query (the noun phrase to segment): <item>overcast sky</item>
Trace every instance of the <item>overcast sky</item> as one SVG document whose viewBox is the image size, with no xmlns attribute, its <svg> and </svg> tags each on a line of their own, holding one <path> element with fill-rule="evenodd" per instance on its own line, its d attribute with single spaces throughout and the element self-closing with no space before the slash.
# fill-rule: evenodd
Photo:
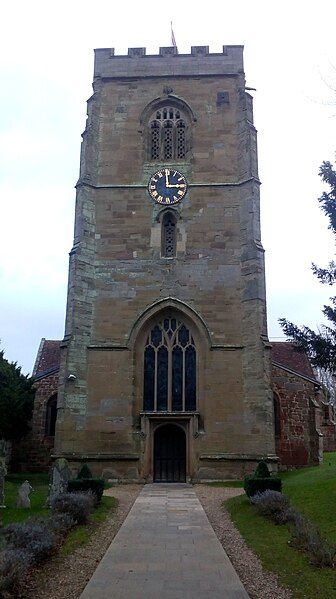
<svg viewBox="0 0 336 599">
<path fill-rule="evenodd" d="M 179 52 L 190 52 L 190 45 L 209 45 L 212 52 L 221 51 L 222 45 L 244 44 L 247 86 L 254 87 L 255 122 L 258 132 L 262 209 L 262 239 L 266 252 L 266 271 L 270 339 L 283 336 L 276 319 L 285 316 L 297 323 L 316 327 L 321 321 L 321 308 L 333 290 L 318 283 L 309 269 L 312 261 L 324 265 L 334 256 L 334 241 L 316 201 L 323 189 L 317 170 L 323 160 L 335 161 L 336 139 L 336 59 L 335 37 L 336 3 L 328 0 L 311 3 L 300 1 L 242 0 L 238 3 L 209 0 L 200 4 L 172 0 L 166 3 L 150 1 L 124 2 L 60 0 L 56 3 L 18 0 L 3 6 L 1 17 L 0 63 L 2 90 L 0 100 L 0 196 L 1 200 L 0 273 L 0 340 L 8 360 L 17 360 L 25 372 L 31 372 L 41 337 L 57 339 L 63 336 L 69 250 L 72 244 L 75 193 L 74 186 L 78 177 L 80 143 L 86 117 L 86 100 L 90 96 L 93 70 L 93 48 L 114 46 L 117 54 L 126 54 L 128 47 L 147 46 L 147 53 L 157 53 L 159 46 L 170 45 L 170 22 L 172 18 Z"/>
</svg>

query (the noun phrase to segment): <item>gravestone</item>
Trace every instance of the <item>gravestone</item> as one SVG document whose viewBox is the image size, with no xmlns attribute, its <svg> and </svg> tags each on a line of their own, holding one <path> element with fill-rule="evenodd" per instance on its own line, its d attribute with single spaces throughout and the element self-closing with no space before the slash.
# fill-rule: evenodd
<svg viewBox="0 0 336 599">
<path fill-rule="evenodd" d="M 1 508 L 5 507 L 4 502 L 5 504 L 5 493 L 4 491 L 5 477 L 7 473 L 6 463 L 5 458 L 4 456 L 0 456 L 0 508 Z"/>
<path fill-rule="evenodd" d="M 30 508 L 31 506 L 30 502 L 29 495 L 33 490 L 33 489 L 29 482 L 26 479 L 19 488 L 18 492 L 18 496 L 16 504 L 17 509 L 18 508 Z"/>
<path fill-rule="evenodd" d="M 52 467 L 51 471 L 49 489 L 49 493 L 48 497 L 47 504 L 50 505 L 51 500 L 58 495 L 67 491 L 68 480 L 69 481 L 71 477 L 71 472 L 67 460 L 63 458 L 58 458 L 55 462 Z"/>
</svg>

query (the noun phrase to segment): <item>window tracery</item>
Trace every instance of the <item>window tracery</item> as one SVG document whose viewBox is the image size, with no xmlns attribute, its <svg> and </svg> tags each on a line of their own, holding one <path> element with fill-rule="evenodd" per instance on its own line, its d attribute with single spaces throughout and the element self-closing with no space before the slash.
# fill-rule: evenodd
<svg viewBox="0 0 336 599">
<path fill-rule="evenodd" d="M 155 111 L 150 119 L 149 126 L 149 155 L 151 160 L 166 159 L 164 160 L 181 159 L 186 158 L 187 152 L 187 122 L 181 110 L 173 106 L 165 106 Z"/>
<path fill-rule="evenodd" d="M 174 317 L 166 317 L 154 326 L 147 338 L 144 351 L 144 388 L 143 407 L 144 411 L 163 412 L 196 411 L 196 347 L 192 334 L 183 322 Z"/>
</svg>

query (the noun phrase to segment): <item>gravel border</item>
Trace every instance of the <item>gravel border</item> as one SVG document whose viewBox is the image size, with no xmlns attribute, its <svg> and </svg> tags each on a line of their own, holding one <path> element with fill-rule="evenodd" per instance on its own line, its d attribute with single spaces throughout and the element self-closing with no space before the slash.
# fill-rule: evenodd
<svg viewBox="0 0 336 599">
<path fill-rule="evenodd" d="M 259 559 L 252 550 L 248 547 L 243 538 L 232 522 L 228 512 L 222 504 L 227 499 L 244 493 L 243 489 L 238 488 L 220 487 L 215 487 L 204 485 L 195 485 L 194 489 L 218 538 L 229 557 L 243 584 L 251 599 L 291 599 L 293 596 L 291 591 L 280 584 L 275 574 L 264 570 Z"/>
<path fill-rule="evenodd" d="M 67 556 L 56 556 L 30 576 L 22 595 L 23 599 L 78 599 L 106 551 L 125 519 L 142 488 L 142 485 L 118 485 L 107 490 L 104 494 L 116 497 L 119 502 L 117 509 L 94 531 L 88 543 Z M 205 485 L 194 485 L 194 489 L 218 538 L 230 559 L 249 595 L 250 599 L 292 599 L 291 591 L 281 586 L 275 574 L 263 570 L 260 560 L 246 544 L 243 538 L 233 524 L 227 511 L 222 505 L 225 500 L 243 493 L 243 489 L 237 488 L 214 487 Z"/>
<path fill-rule="evenodd" d="M 106 551 L 125 519 L 141 489 L 143 485 L 129 485 L 125 484 L 112 487 L 105 491 L 105 495 L 116 497 L 119 503 L 117 509 L 112 511 L 112 515 L 99 525 L 92 534 L 88 543 L 77 549 L 71 554 L 63 557 L 57 556 L 50 560 L 29 577 L 22 596 L 26 599 L 78 599 Z"/>
</svg>

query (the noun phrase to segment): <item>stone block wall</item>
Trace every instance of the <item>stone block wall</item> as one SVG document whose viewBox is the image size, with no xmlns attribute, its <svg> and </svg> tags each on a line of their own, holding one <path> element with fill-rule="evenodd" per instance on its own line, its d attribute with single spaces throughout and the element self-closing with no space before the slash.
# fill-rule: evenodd
<svg viewBox="0 0 336 599">
<path fill-rule="evenodd" d="M 263 250 L 260 237 L 259 185 L 257 163 L 256 131 L 253 124 L 252 98 L 245 90 L 242 46 L 228 46 L 219 54 L 209 54 L 207 47 L 194 47 L 190 55 L 178 55 L 161 48 L 159 56 L 148 56 L 143 49 L 130 49 L 128 56 L 116 56 L 110 48 L 95 51 L 94 92 L 88 103 L 88 115 L 81 152 L 81 169 L 77 189 L 74 245 L 71 251 L 66 326 L 60 372 L 59 411 L 54 454 L 101 461 L 101 468 L 117 472 L 119 477 L 150 479 L 152 458 L 150 454 L 154 422 L 143 415 L 143 337 L 151 319 L 171 312 L 185 319 L 195 338 L 198 356 L 198 427 L 195 431 L 192 416 L 185 425 L 188 448 L 188 471 L 191 478 L 199 480 L 206 459 L 213 476 L 222 478 L 234 470 L 232 454 L 249 464 L 259 455 L 275 460 L 272 402 L 269 375 Z M 147 189 L 149 177 L 165 166 L 181 170 L 190 185 L 185 198 L 173 207 L 178 225 L 177 252 L 173 259 L 160 256 L 160 220 L 163 207 L 150 199 Z M 165 104 L 173 103 L 184 114 L 191 145 L 184 159 L 176 161 L 150 160 L 147 146 L 149 130 L 148 114 Z"/>
</svg>

